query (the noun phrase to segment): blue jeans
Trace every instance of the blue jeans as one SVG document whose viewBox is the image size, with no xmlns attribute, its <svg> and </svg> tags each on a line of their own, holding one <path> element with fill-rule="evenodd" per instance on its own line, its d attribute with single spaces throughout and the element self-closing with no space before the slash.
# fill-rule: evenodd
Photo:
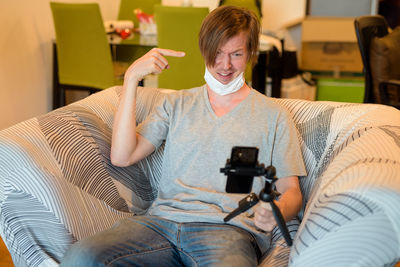
<svg viewBox="0 0 400 267">
<path fill-rule="evenodd" d="M 82 266 L 87 267 L 96 266 L 230 266 L 257 266 L 260 252 L 253 235 L 238 227 L 224 224 L 196 223 L 179 223 L 152 216 L 135 216 L 119 222 L 112 228 L 75 243 L 67 252 L 60 266 Z"/>
</svg>

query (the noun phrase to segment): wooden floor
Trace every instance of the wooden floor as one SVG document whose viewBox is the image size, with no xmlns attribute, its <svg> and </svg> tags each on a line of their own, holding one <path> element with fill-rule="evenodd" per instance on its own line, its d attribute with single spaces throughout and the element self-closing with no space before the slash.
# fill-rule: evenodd
<svg viewBox="0 0 400 267">
<path fill-rule="evenodd" d="M 11 259 L 11 257 L 7 249 L 7 248 L 1 238 L 0 239 L 0 266 L 3 267 L 14 267 L 14 265 Z"/>
</svg>

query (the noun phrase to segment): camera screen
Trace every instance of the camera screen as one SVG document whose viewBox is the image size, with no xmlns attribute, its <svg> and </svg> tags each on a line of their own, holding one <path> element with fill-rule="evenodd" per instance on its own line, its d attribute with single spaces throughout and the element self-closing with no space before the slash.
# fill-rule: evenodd
<svg viewBox="0 0 400 267">
<path fill-rule="evenodd" d="M 255 168 L 257 165 L 258 151 L 258 147 L 233 147 L 232 150 L 230 161 L 231 168 Z M 226 186 L 226 192 L 231 193 L 250 193 L 253 183 L 253 176 L 241 175 L 230 173 L 228 176 Z"/>
<path fill-rule="evenodd" d="M 232 167 L 252 167 L 256 166 L 257 162 L 258 154 L 258 148 L 254 147 L 235 147 L 232 149 L 231 160 Z"/>
</svg>

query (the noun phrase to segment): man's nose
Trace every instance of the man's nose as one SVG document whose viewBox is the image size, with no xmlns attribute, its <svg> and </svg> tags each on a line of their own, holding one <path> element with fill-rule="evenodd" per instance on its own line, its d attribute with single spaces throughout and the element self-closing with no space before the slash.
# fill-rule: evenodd
<svg viewBox="0 0 400 267">
<path fill-rule="evenodd" d="M 231 60 L 229 55 L 224 55 L 222 58 L 221 64 L 224 70 L 225 69 L 230 69 L 231 65 Z"/>
</svg>

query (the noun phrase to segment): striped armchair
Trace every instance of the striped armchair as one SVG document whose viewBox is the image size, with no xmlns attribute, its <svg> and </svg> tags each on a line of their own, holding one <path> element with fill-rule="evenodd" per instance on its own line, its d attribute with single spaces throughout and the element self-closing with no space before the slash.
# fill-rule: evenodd
<svg viewBox="0 0 400 267">
<path fill-rule="evenodd" d="M 114 167 L 110 162 L 109 156 L 113 115 L 117 105 L 121 87 L 112 87 L 70 105 L 20 123 L 0 132 L 0 233 L 12 256 L 15 266 L 57 266 L 69 246 L 78 240 L 112 226 L 119 219 L 144 212 L 156 196 L 161 169 L 163 147 L 138 164 L 125 168 Z M 400 111 L 387 106 L 372 104 L 354 104 L 331 102 L 312 102 L 303 100 L 275 99 L 291 112 L 298 128 L 308 176 L 299 178 L 304 198 L 303 208 L 299 215 L 301 223 L 291 222 L 289 228 L 294 238 L 294 244 L 290 248 L 286 246 L 278 230 L 274 230 L 270 253 L 261 262 L 259 266 L 394 266 L 400 257 L 400 157 Z M 164 93 L 157 89 L 139 87 L 137 111 L 138 122 L 144 119 L 155 103 L 163 97 Z"/>
</svg>

